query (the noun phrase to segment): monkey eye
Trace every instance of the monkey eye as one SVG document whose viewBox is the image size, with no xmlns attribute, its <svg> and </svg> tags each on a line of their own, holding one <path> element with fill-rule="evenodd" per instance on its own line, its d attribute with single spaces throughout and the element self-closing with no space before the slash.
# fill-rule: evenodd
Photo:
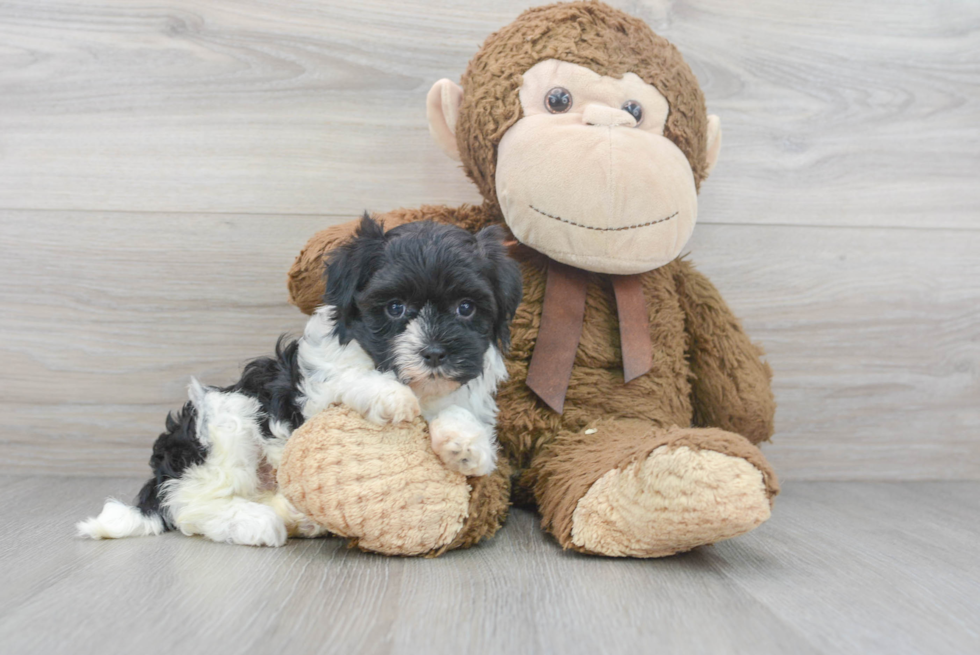
<svg viewBox="0 0 980 655">
<path fill-rule="evenodd" d="M 456 309 L 456 314 L 462 318 L 469 318 L 473 316 L 476 310 L 476 306 L 474 302 L 468 299 L 460 301 Z"/>
<path fill-rule="evenodd" d="M 622 107 L 622 109 L 632 115 L 636 121 L 637 126 L 641 123 L 643 115 L 643 110 L 641 104 L 633 100 L 628 100 Z"/>
<path fill-rule="evenodd" d="M 555 87 L 549 91 L 545 99 L 545 105 L 550 113 L 563 113 L 568 111 L 572 104 L 572 97 L 569 91 L 562 87 Z"/>
<path fill-rule="evenodd" d="M 388 317 L 392 319 L 400 319 L 406 314 L 406 306 L 400 300 L 393 300 L 388 303 L 385 308 L 385 311 Z"/>
</svg>

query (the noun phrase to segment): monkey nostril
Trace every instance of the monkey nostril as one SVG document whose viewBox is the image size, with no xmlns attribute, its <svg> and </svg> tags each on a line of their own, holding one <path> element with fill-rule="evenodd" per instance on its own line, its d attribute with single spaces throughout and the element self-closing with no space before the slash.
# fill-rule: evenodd
<svg viewBox="0 0 980 655">
<path fill-rule="evenodd" d="M 424 348 L 420 351 L 420 355 L 429 367 L 436 368 L 444 363 L 447 357 L 447 352 L 441 345 L 431 345 Z"/>
<path fill-rule="evenodd" d="M 612 127 L 618 126 L 631 127 L 637 125 L 636 119 L 628 112 L 618 108 L 615 108 L 605 105 L 594 103 L 587 106 L 583 112 L 582 118 L 584 123 L 595 126 Z"/>
</svg>

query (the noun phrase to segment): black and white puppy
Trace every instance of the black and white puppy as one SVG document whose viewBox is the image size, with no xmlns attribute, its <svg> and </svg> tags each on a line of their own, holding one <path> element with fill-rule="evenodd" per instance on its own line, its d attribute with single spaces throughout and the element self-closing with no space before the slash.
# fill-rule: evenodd
<svg viewBox="0 0 980 655">
<path fill-rule="evenodd" d="M 274 357 L 250 361 L 238 382 L 222 389 L 191 382 L 188 401 L 178 413 L 167 417 L 166 430 L 155 442 L 150 463 L 154 475 L 141 490 L 135 508 L 110 498 L 100 515 L 77 524 L 80 535 L 98 539 L 157 534 L 172 529 L 234 544 L 281 546 L 289 536 L 317 536 L 322 530 L 299 513 L 277 490 L 268 472 L 279 467 L 284 446 L 295 428 L 328 406 L 345 403 L 376 423 L 406 421 L 422 415 L 429 423 L 433 449 L 449 468 L 468 475 L 484 475 L 495 469 L 496 388 L 507 376 L 502 354 L 509 345 L 509 326 L 522 296 L 521 275 L 516 263 L 507 256 L 499 227 L 487 228 L 475 235 L 453 226 L 418 221 L 387 231 L 365 214 L 354 237 L 329 256 L 325 304 L 312 315 L 301 338 L 287 343 L 281 337 Z"/>
</svg>

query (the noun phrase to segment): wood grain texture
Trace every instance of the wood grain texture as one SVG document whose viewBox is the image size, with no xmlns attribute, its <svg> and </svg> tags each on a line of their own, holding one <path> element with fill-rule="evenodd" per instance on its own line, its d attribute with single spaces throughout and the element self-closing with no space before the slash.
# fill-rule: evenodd
<svg viewBox="0 0 980 655">
<path fill-rule="evenodd" d="M 255 357 L 270 354 L 280 333 L 301 334 L 306 318 L 286 301 L 286 270 L 308 235 L 330 222 L 308 217 L 267 216 L 87 214 L 0 211 L 0 278 L 6 282 L 0 289 L 0 404 L 11 409 L 0 436 L 0 468 L 98 475 L 100 469 L 117 474 L 144 475 L 150 443 L 161 430 L 166 413 L 183 405 L 191 375 L 214 385 L 234 382 L 243 363 Z"/>
<path fill-rule="evenodd" d="M 276 335 L 300 332 L 304 319 L 285 302 L 284 273 L 306 239 L 318 229 L 364 210 L 478 200 L 474 188 L 428 139 L 423 95 L 439 76 L 457 78 L 483 39 L 527 6 L 517 0 L 465 3 L 455 1 L 195 0 L 17 0 L 0 4 L 0 418 L 0 470 L 95 475 L 144 475 L 149 446 L 167 411 L 180 405 L 191 374 L 218 385 L 232 381 L 244 360 L 269 352 Z M 612 2 L 641 17 L 680 47 L 704 86 L 710 110 L 723 116 L 725 140 L 721 162 L 704 188 L 692 256 L 723 292 L 755 338 L 766 347 L 776 374 L 777 436 L 766 452 L 785 479 L 980 479 L 980 259 L 980 4 L 955 0 L 858 3 L 820 0 L 800 5 L 773 0 L 668 2 Z"/>
<path fill-rule="evenodd" d="M 231 546 L 178 535 L 100 542 L 73 539 L 71 523 L 97 509 L 104 494 L 127 496 L 136 490 L 132 479 L 5 478 L 0 488 L 11 501 L 0 506 L 0 642 L 3 653 L 48 653 L 289 652 L 385 653 L 614 653 L 633 652 L 786 654 L 967 653 L 980 649 L 980 568 L 977 551 L 980 486 L 976 483 L 798 483 L 787 485 L 770 522 L 747 536 L 663 560 L 621 560 L 594 558 L 563 551 L 541 531 L 534 515 L 517 509 L 498 536 L 481 546 L 435 559 L 387 558 L 347 549 L 340 540 L 294 540 L 280 550 Z"/>
<path fill-rule="evenodd" d="M 128 0 L 16 0 L 0 4 L 0 208 L 321 214 L 340 215 L 428 203 L 475 201 L 475 189 L 429 140 L 424 117 L 424 95 L 439 77 L 458 78 L 486 35 L 512 20 L 528 3 L 518 0 L 463 3 L 453 0 L 344 2 L 337 0 L 266 1 Z M 711 111 L 722 116 L 725 142 L 721 162 L 702 193 L 703 222 L 826 225 L 882 225 L 977 228 L 980 199 L 980 5 L 966 0 L 878 2 L 819 0 L 802 4 L 776 0 L 612 1 L 639 16 L 678 45 L 700 78 Z"/>
<path fill-rule="evenodd" d="M 980 257 L 980 231 L 859 228 L 846 229 L 760 226 L 700 226 L 691 243 L 693 258 L 718 286 L 752 337 L 763 345 L 774 370 L 773 386 L 777 401 L 776 434 L 766 451 L 780 475 L 788 479 L 980 479 Z"/>
<path fill-rule="evenodd" d="M 306 236 L 331 221 L 308 217 L 37 212 L 0 212 L 0 278 L 9 281 L 0 291 L 0 470 L 97 475 L 144 475 L 151 441 L 161 431 L 165 413 L 182 405 L 191 375 L 211 384 L 230 384 L 246 359 L 269 353 L 280 332 L 300 334 L 305 318 L 285 302 L 285 270 Z M 696 230 L 691 256 L 719 287 L 752 336 L 765 346 L 776 376 L 777 434 L 765 451 L 785 479 L 980 479 L 980 285 L 980 232 L 870 228 L 854 229 L 705 225 Z"/>
</svg>

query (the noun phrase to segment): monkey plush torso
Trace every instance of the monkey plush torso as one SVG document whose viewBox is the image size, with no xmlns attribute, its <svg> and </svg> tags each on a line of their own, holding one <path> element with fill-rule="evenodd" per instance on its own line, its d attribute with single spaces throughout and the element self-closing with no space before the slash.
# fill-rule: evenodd
<svg viewBox="0 0 980 655">
<path fill-rule="evenodd" d="M 674 48 L 640 21 L 598 2 L 577 2 L 532 9 L 489 39 L 463 76 L 464 90 L 443 79 L 429 95 L 430 130 L 451 156 L 457 156 L 486 199 L 482 206 L 427 206 L 375 215 L 388 229 L 409 221 L 432 220 L 475 230 L 494 223 L 507 225 L 521 245 L 513 250 L 524 276 L 524 298 L 512 323 L 507 382 L 498 390 L 498 434 L 502 453 L 496 473 L 472 480 L 469 515 L 451 541 L 432 544 L 431 553 L 472 544 L 496 532 L 511 501 L 537 506 L 544 525 L 565 548 L 612 556 L 663 556 L 744 533 L 767 519 L 778 486 L 771 468 L 755 445 L 771 437 L 774 406 L 769 384 L 771 373 L 712 284 L 678 255 L 694 226 L 697 188 L 715 162 L 720 135 L 717 119 L 707 116 L 697 82 Z M 538 346 L 549 266 L 585 268 L 585 316 L 560 412 L 542 400 L 529 384 L 528 371 Z M 646 372 L 626 383 L 613 275 L 635 275 L 641 286 L 652 357 Z M 324 255 L 351 235 L 353 223 L 325 229 L 311 239 L 290 271 L 291 300 L 308 313 L 321 302 Z M 582 162 L 566 147 L 587 139 Z"/>
<path fill-rule="evenodd" d="M 525 465 L 562 431 L 580 431 L 600 417 L 612 417 L 642 419 L 655 426 L 690 425 L 693 415 L 691 400 L 690 369 L 687 363 L 684 317 L 672 275 L 677 267 L 673 264 L 642 274 L 643 290 L 648 302 L 649 329 L 654 355 L 652 369 L 628 384 L 624 383 L 620 337 L 612 286 L 608 276 L 588 274 L 585 316 L 562 414 L 558 414 L 544 403 L 524 384 L 539 332 L 548 262 L 541 257 L 525 256 L 521 262 L 525 286 L 524 299 L 512 324 L 512 347 L 508 358 L 510 378 L 498 393 L 498 404 L 501 414 L 500 440 L 513 459 L 524 458 Z"/>
</svg>

